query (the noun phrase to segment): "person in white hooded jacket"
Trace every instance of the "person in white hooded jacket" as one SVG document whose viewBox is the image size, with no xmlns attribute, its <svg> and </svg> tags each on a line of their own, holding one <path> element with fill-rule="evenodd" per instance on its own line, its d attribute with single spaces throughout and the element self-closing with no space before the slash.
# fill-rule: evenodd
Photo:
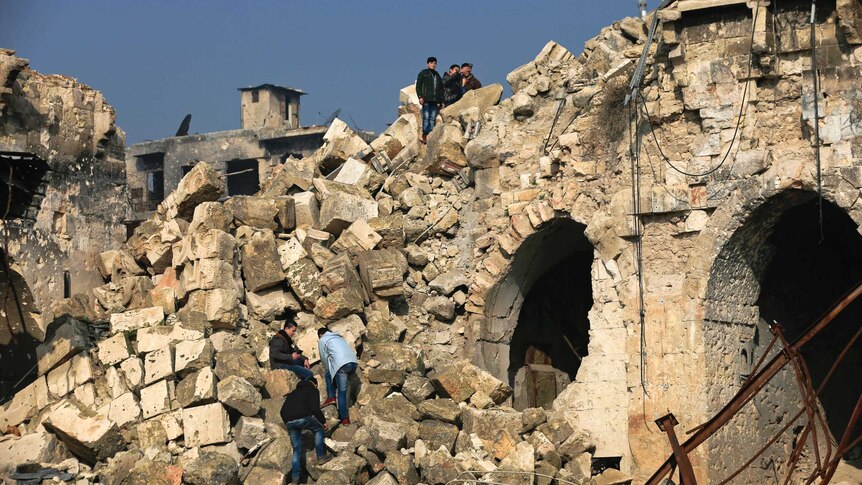
<svg viewBox="0 0 862 485">
<path fill-rule="evenodd" d="M 338 413 L 341 424 L 350 424 L 347 400 L 347 391 L 349 376 L 357 370 L 357 357 L 355 352 L 343 337 L 323 327 L 318 330 L 319 340 L 318 344 L 320 358 L 325 370 L 327 397 L 321 408 L 337 403 Z"/>
</svg>

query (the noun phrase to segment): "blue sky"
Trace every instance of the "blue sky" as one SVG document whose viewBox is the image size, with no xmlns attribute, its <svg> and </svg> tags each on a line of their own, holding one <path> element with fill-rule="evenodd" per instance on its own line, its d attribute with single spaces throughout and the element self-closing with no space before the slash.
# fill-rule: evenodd
<svg viewBox="0 0 862 485">
<path fill-rule="evenodd" d="M 586 40 L 617 19 L 637 14 L 637 0 L 556 0 L 525 2 L 476 0 L 411 2 L 401 1 L 212 1 L 0 0 L 0 47 L 13 49 L 39 72 L 70 75 L 101 91 L 117 111 L 118 125 L 126 131 L 129 143 L 172 136 L 186 113 L 192 113 L 191 133 L 233 129 L 240 127 L 238 87 L 267 83 L 291 85 L 307 91 L 301 109 L 302 125 L 316 124 L 341 107 L 343 120 L 360 128 L 381 131 L 395 118 L 400 88 L 413 82 L 428 55 L 435 55 L 442 65 L 472 61 L 475 75 L 485 84 L 504 82 L 507 73 L 532 59 L 548 40 L 555 40 L 579 55 Z"/>
</svg>

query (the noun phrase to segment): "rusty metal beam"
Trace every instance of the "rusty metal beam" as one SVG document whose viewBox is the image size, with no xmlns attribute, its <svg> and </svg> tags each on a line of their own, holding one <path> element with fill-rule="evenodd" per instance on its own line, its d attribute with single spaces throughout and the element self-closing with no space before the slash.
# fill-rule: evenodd
<svg viewBox="0 0 862 485">
<path fill-rule="evenodd" d="M 655 420 L 659 428 L 667 434 L 675 460 L 679 464 L 680 476 L 680 485 L 696 485 L 696 480 L 691 463 L 686 452 L 682 449 L 673 428 L 679 423 L 672 413 L 668 414 Z"/>
<path fill-rule="evenodd" d="M 736 394 L 721 410 L 705 423 L 687 440 L 681 446 L 685 453 L 689 454 L 731 420 L 749 400 L 750 400 L 790 361 L 789 352 L 780 352 L 760 371 L 749 379 Z M 833 319 L 845 309 L 862 294 L 862 282 L 846 295 L 791 345 L 793 351 L 798 351 L 821 331 L 829 325 Z M 658 485 L 661 479 L 669 473 L 675 460 L 672 454 L 650 478 L 645 484 L 649 485 Z"/>
</svg>

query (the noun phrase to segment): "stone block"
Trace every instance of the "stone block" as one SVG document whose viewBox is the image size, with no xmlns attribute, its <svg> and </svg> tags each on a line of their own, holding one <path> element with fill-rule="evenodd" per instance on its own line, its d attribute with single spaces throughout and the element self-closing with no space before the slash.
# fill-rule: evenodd
<svg viewBox="0 0 862 485">
<path fill-rule="evenodd" d="M 289 267 L 299 260 L 308 256 L 308 254 L 300 242 L 296 238 L 292 237 L 286 241 L 280 242 L 277 249 L 283 271 L 287 271 Z"/>
<path fill-rule="evenodd" d="M 225 454 L 214 452 L 201 453 L 198 458 L 185 465 L 182 474 L 183 483 L 191 485 L 230 484 L 238 484 L 238 477 L 239 467 L 236 461 L 232 457 Z"/>
<path fill-rule="evenodd" d="M 284 290 L 280 287 L 272 287 L 255 292 L 249 291 L 246 292 L 246 303 L 251 317 L 257 320 L 268 322 L 276 319 L 283 314 L 286 308 L 296 304 L 296 301 Z"/>
<path fill-rule="evenodd" d="M 255 387 L 246 380 L 238 376 L 233 375 L 219 381 L 217 388 L 217 393 L 219 401 L 225 405 L 239 412 L 245 416 L 253 416 L 257 414 L 260 408 L 262 397 Z"/>
<path fill-rule="evenodd" d="M 429 288 L 445 296 L 450 296 L 459 288 L 469 286 L 469 281 L 462 271 L 450 271 L 439 275 L 429 283 Z"/>
<path fill-rule="evenodd" d="M 436 450 L 443 447 L 450 453 L 452 452 L 459 432 L 458 427 L 453 424 L 446 423 L 432 419 L 425 419 L 420 422 L 419 438 L 426 444 L 430 450 Z"/>
<path fill-rule="evenodd" d="M 277 229 L 276 217 L 278 214 L 278 209 L 273 199 L 248 196 L 234 196 L 224 202 L 224 206 L 234 215 L 234 222 L 237 227 L 245 225 L 255 228 L 262 229 L 267 229 L 273 231 Z"/>
<path fill-rule="evenodd" d="M 371 437 L 369 448 L 381 454 L 385 454 L 388 452 L 397 451 L 406 446 L 407 439 L 405 429 L 398 423 L 389 422 L 381 419 L 371 419 L 368 425 L 368 429 Z"/>
<path fill-rule="evenodd" d="M 4 404 L 0 410 L 0 429 L 5 430 L 9 426 L 16 426 L 33 416 L 47 405 L 50 400 L 50 397 L 45 376 L 41 376 L 32 383 L 23 389 L 17 392 L 10 401 Z"/>
<path fill-rule="evenodd" d="M 329 330 L 340 335 L 354 348 L 361 346 L 363 338 L 366 333 L 366 328 L 360 317 L 356 315 L 351 315 L 333 323 L 328 326 Z"/>
<path fill-rule="evenodd" d="M 158 350 L 185 340 L 196 340 L 204 337 L 203 331 L 185 327 L 181 324 L 169 325 L 171 326 L 164 325 L 144 328 L 138 331 L 136 337 L 138 353 L 144 353 Z"/>
<path fill-rule="evenodd" d="M 215 402 L 217 394 L 217 388 L 215 375 L 210 367 L 204 367 L 196 372 L 189 374 L 176 385 L 176 398 L 181 407 L 188 407 Z"/>
<path fill-rule="evenodd" d="M 319 205 L 316 196 L 313 192 L 303 192 L 294 195 L 294 205 L 296 228 L 302 228 L 317 227 L 319 219 Z"/>
<path fill-rule="evenodd" d="M 239 302 L 239 295 L 235 290 L 229 289 L 213 289 L 211 290 L 202 290 L 193 292 L 190 296 L 187 305 L 183 310 L 191 312 L 196 312 L 204 316 L 213 328 L 218 329 L 224 328 L 229 329 L 235 328 L 240 317 Z"/>
<path fill-rule="evenodd" d="M 94 413 L 90 410 L 80 408 L 73 401 L 65 400 L 56 405 L 43 422 L 46 429 L 54 434 L 79 459 L 92 466 L 97 462 L 105 460 L 124 448 L 126 444 L 115 423 L 103 415 Z"/>
<path fill-rule="evenodd" d="M 503 88 L 501 84 L 492 84 L 478 89 L 469 91 L 457 102 L 441 110 L 440 115 L 443 118 L 444 122 L 457 121 L 460 113 L 474 107 L 478 108 L 481 117 L 491 107 L 499 103 L 503 92 Z"/>
<path fill-rule="evenodd" d="M 234 428 L 234 438 L 238 447 L 248 450 L 267 438 L 265 421 L 259 418 L 241 416 Z"/>
<path fill-rule="evenodd" d="M 349 157 L 341 167 L 333 180 L 336 182 L 351 185 L 361 185 L 361 182 L 366 173 L 370 169 L 367 164 L 354 158 Z"/>
<path fill-rule="evenodd" d="M 271 231 L 256 231 L 242 248 L 242 270 L 246 286 L 249 291 L 255 292 L 282 283 L 284 279 L 284 275 L 277 250 L 274 236 Z"/>
<path fill-rule="evenodd" d="M 359 287 L 354 286 L 348 286 L 337 290 L 317 300 L 314 307 L 314 314 L 319 318 L 325 320 L 331 320 L 340 319 L 353 314 L 359 313 L 363 310 L 365 301 Z"/>
<path fill-rule="evenodd" d="M 278 227 L 278 232 L 291 232 L 296 228 L 295 207 L 294 197 L 288 196 L 278 196 L 273 199 L 274 200 L 278 211 L 277 215 Z"/>
<path fill-rule="evenodd" d="M 432 419 L 452 424 L 456 424 L 460 421 L 461 409 L 459 405 L 454 400 L 446 398 L 437 398 L 439 399 L 427 400 L 419 404 L 418 409 L 423 418 Z"/>
<path fill-rule="evenodd" d="M 141 414 L 141 410 L 134 393 L 130 392 L 126 392 L 117 398 L 112 400 L 108 407 L 107 417 L 117 425 L 121 427 L 128 423 L 134 422 L 138 420 Z"/>
<path fill-rule="evenodd" d="M 376 312 L 366 313 L 368 322 L 366 327 L 368 341 L 372 343 L 383 342 L 399 342 L 404 337 L 407 327 L 398 316 L 393 315 L 385 317 Z"/>
<path fill-rule="evenodd" d="M 202 203 L 217 201 L 225 192 L 226 186 L 222 175 L 206 162 L 198 162 L 180 181 L 174 193 L 174 200 L 176 205 L 175 214 L 167 213 L 172 217 L 176 216 L 186 219 L 191 219 L 197 206 Z"/>
<path fill-rule="evenodd" d="M 44 375 L 59 365 L 67 361 L 90 346 L 90 339 L 87 327 L 84 323 L 68 317 L 57 326 L 50 328 L 45 341 L 36 347 L 37 370 L 39 375 Z"/>
<path fill-rule="evenodd" d="M 265 388 L 268 397 L 273 398 L 279 398 L 288 394 L 294 390 L 299 382 L 298 376 L 292 371 L 285 369 L 264 370 Z"/>
<path fill-rule="evenodd" d="M 115 334 L 118 332 L 138 330 L 142 328 L 154 326 L 163 324 L 164 318 L 164 309 L 160 307 L 149 307 L 143 309 L 124 312 L 111 315 L 110 323 L 111 325 L 111 333 Z"/>
<path fill-rule="evenodd" d="M 58 447 L 58 441 L 53 435 L 43 430 L 33 433 L 29 433 L 19 437 L 8 437 L 0 441 L 0 476 L 6 477 L 12 475 L 18 466 L 27 463 L 52 463 L 57 461 Z"/>
<path fill-rule="evenodd" d="M 122 362 L 119 367 L 126 384 L 130 389 L 137 390 L 143 382 L 143 362 L 138 357 L 130 357 Z"/>
<path fill-rule="evenodd" d="M 142 412 L 142 417 L 145 419 L 164 413 L 170 410 L 170 403 L 173 397 L 173 383 L 166 380 L 161 380 L 147 387 L 142 388 L 140 392 L 140 404 Z"/>
<path fill-rule="evenodd" d="M 55 398 L 61 398 L 73 391 L 79 386 L 91 381 L 93 378 L 93 369 L 91 360 L 89 356 L 85 354 L 78 354 L 70 360 L 59 366 L 48 373 L 46 381 L 49 392 Z"/>
<path fill-rule="evenodd" d="M 466 407 L 462 413 L 463 429 L 466 434 L 474 433 L 483 442 L 484 448 L 498 459 L 502 459 L 508 455 L 521 440 L 518 432 L 520 428 L 520 413 L 510 408 L 497 408 L 482 410 Z"/>
<path fill-rule="evenodd" d="M 374 249 L 383 238 L 373 230 L 365 220 L 357 220 L 344 230 L 330 248 L 337 254 L 345 252 L 354 257 L 361 252 Z"/>
<path fill-rule="evenodd" d="M 323 197 L 320 210 L 318 227 L 325 231 L 337 236 L 345 229 L 358 220 L 366 220 L 378 217 L 379 213 L 378 203 L 369 196 L 359 195 L 339 190 L 333 190 Z"/>
<path fill-rule="evenodd" d="M 353 262 L 349 255 L 345 254 L 341 254 L 330 259 L 325 264 L 318 280 L 321 288 L 327 294 L 332 293 L 342 288 L 349 287 L 357 287 L 362 288 L 362 284 L 359 275 Z M 364 297 L 364 288 L 362 291 Z"/>
<path fill-rule="evenodd" d="M 383 248 L 392 248 L 399 249 L 405 247 L 405 239 L 404 218 L 403 214 L 398 213 L 385 216 L 382 216 L 368 220 L 368 226 L 382 238 L 376 247 Z"/>
<path fill-rule="evenodd" d="M 403 287 L 404 275 L 407 270 L 407 262 L 405 257 L 400 251 L 393 249 L 365 251 L 357 256 L 360 276 L 369 294 L 383 298 L 402 295 L 404 291 Z"/>
<path fill-rule="evenodd" d="M 309 258 L 304 258 L 297 261 L 285 270 L 285 276 L 291 288 L 305 308 L 313 309 L 317 300 L 321 295 L 321 289 L 318 281 L 318 277 L 320 273 L 316 265 Z"/>
<path fill-rule="evenodd" d="M 186 340 L 178 342 L 175 347 L 175 357 L 174 361 L 175 373 L 180 376 L 184 376 L 191 372 L 199 370 L 206 367 L 211 367 L 213 359 L 213 347 L 209 340 L 204 338 L 195 340 Z"/>
<path fill-rule="evenodd" d="M 185 265 L 181 277 L 181 284 L 185 292 L 189 292 L 200 289 L 204 290 L 215 289 L 231 289 L 235 290 L 238 286 L 235 276 L 233 265 L 229 262 L 220 259 L 212 258 L 191 261 Z"/>
<path fill-rule="evenodd" d="M 201 406 L 182 409 L 183 428 L 186 447 L 202 446 L 217 443 L 223 443 L 230 440 L 230 422 L 228 414 L 220 402 Z"/>
<path fill-rule="evenodd" d="M 226 350 L 216 353 L 216 359 L 215 374 L 221 380 L 226 379 L 231 376 L 237 376 L 243 378 L 256 387 L 262 387 L 265 383 L 262 372 L 255 357 L 249 352 L 242 350 Z"/>
<path fill-rule="evenodd" d="M 188 230 L 189 233 L 214 229 L 228 232 L 234 217 L 221 203 L 215 202 L 203 202 L 195 207 L 192 220 Z"/>
<path fill-rule="evenodd" d="M 402 394 L 414 404 L 419 404 L 430 397 L 435 391 L 434 387 L 428 379 L 424 377 L 411 374 L 407 376 L 402 386 Z"/>
<path fill-rule="evenodd" d="M 320 165 L 328 170 L 332 170 L 344 163 L 350 158 L 369 149 L 368 144 L 347 126 L 347 124 L 336 118 L 330 125 L 323 138 L 324 144 L 315 155 L 318 157 Z"/>
<path fill-rule="evenodd" d="M 129 251 L 123 250 L 110 250 L 98 254 L 97 265 L 100 272 L 105 279 L 109 279 L 113 281 L 117 281 L 121 278 L 127 276 L 142 275 L 146 274 L 145 270 L 139 266 Z"/>
<path fill-rule="evenodd" d="M 173 375 L 173 354 L 171 346 L 169 346 L 147 353 L 144 359 L 144 384 L 149 385 L 159 380 Z"/>
</svg>

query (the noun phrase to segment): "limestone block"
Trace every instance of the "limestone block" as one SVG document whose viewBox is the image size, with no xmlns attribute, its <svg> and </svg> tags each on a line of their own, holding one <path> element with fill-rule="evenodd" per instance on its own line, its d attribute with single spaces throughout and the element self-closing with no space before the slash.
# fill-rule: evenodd
<svg viewBox="0 0 862 485">
<path fill-rule="evenodd" d="M 285 369 L 264 370 L 265 388 L 268 397 L 273 398 L 280 398 L 294 391 L 299 381 L 298 376 L 292 371 Z"/>
<path fill-rule="evenodd" d="M 345 287 L 356 287 L 363 288 L 359 275 L 352 260 L 348 254 L 342 254 L 328 260 L 324 266 L 318 281 L 322 290 L 328 294 Z M 364 288 L 362 292 L 364 298 Z"/>
<path fill-rule="evenodd" d="M 217 388 L 217 393 L 219 401 L 225 405 L 238 411 L 245 416 L 253 416 L 257 414 L 260 408 L 262 397 L 255 387 L 246 380 L 238 376 L 233 375 L 219 381 Z"/>
<path fill-rule="evenodd" d="M 365 251 L 357 256 L 360 276 L 369 294 L 383 298 L 402 295 L 404 291 L 403 286 L 403 276 L 407 270 L 407 260 L 398 250 L 390 249 Z"/>
<path fill-rule="evenodd" d="M 126 383 L 122 373 L 115 367 L 108 367 L 105 372 L 105 382 L 107 385 L 109 394 L 112 399 L 115 399 L 131 390 Z"/>
<path fill-rule="evenodd" d="M 458 427 L 453 424 L 447 423 L 432 419 L 425 419 L 420 422 L 419 437 L 431 450 L 437 450 L 443 446 L 450 454 L 454 448 L 458 433 Z"/>
<path fill-rule="evenodd" d="M 455 290 L 461 287 L 466 287 L 469 285 L 469 281 L 462 271 L 450 271 L 441 274 L 432 280 L 429 284 L 429 288 L 434 291 L 436 291 L 442 295 L 449 296 L 453 294 Z"/>
<path fill-rule="evenodd" d="M 99 351 L 99 361 L 104 366 L 109 366 L 120 363 L 128 358 L 131 353 L 131 347 L 129 344 L 129 340 L 125 332 L 121 332 L 111 337 L 104 340 L 98 343 Z"/>
<path fill-rule="evenodd" d="M 183 407 L 188 407 L 215 402 L 217 394 L 217 381 L 211 367 L 204 367 L 198 371 L 188 375 L 176 385 L 176 398 L 178 403 Z"/>
<path fill-rule="evenodd" d="M 402 386 L 402 394 L 414 404 L 419 404 L 430 397 L 435 391 L 434 387 L 428 379 L 424 377 L 411 374 L 407 376 Z"/>
<path fill-rule="evenodd" d="M 334 320 L 339 319 L 361 312 L 364 307 L 364 299 L 362 294 L 357 286 L 348 286 L 339 289 L 317 300 L 314 307 L 314 314 L 319 318 L 325 320 Z"/>
<path fill-rule="evenodd" d="M 155 418 L 142 422 L 136 428 L 139 448 L 146 451 L 151 450 L 160 450 L 166 449 L 165 445 L 168 440 L 165 428 L 159 418 Z"/>
<path fill-rule="evenodd" d="M 96 407 L 96 394 L 95 385 L 91 381 L 75 388 L 72 396 L 85 407 L 92 409 Z"/>
<path fill-rule="evenodd" d="M 245 225 L 255 228 L 262 229 L 267 229 L 273 231 L 277 229 L 276 217 L 278 213 L 278 209 L 273 199 L 269 198 L 262 198 L 250 196 L 234 196 L 224 202 L 224 207 L 234 215 L 234 222 L 237 227 Z"/>
<path fill-rule="evenodd" d="M 202 446 L 210 444 L 227 442 L 230 438 L 230 422 L 227 412 L 220 403 L 215 403 L 183 409 L 182 416 L 186 447 Z"/>
<path fill-rule="evenodd" d="M 198 458 L 185 465 L 182 474 L 183 483 L 191 485 L 228 484 L 234 484 L 238 483 L 238 477 L 239 467 L 235 459 L 225 454 L 214 452 L 201 453 Z"/>
<path fill-rule="evenodd" d="M 149 291 L 149 296 L 153 305 L 163 308 L 165 314 L 171 314 L 176 313 L 177 307 L 177 292 L 172 288 L 167 287 L 154 289 Z"/>
<path fill-rule="evenodd" d="M 184 327 L 180 324 L 170 325 L 171 326 L 164 325 L 144 328 L 138 331 L 136 336 L 138 353 L 145 353 L 164 348 L 168 346 L 184 340 L 194 340 L 204 338 L 203 331 Z"/>
<path fill-rule="evenodd" d="M 369 219 L 368 224 L 371 230 L 375 232 L 380 236 L 380 240 L 375 247 L 383 248 L 394 248 L 399 249 L 405 247 L 405 239 L 404 218 L 403 214 L 398 213 L 385 216 Z"/>
<path fill-rule="evenodd" d="M 19 437 L 8 437 L 0 441 L 0 476 L 11 476 L 16 470 L 17 466 L 26 463 L 50 463 L 59 461 L 55 459 L 58 451 L 58 442 L 54 435 L 43 430 L 33 433 L 29 433 Z"/>
<path fill-rule="evenodd" d="M 134 393 L 127 392 L 111 401 L 108 408 L 107 417 L 118 426 L 121 427 L 128 423 L 137 421 L 141 415 L 141 411 Z"/>
<path fill-rule="evenodd" d="M 346 252 L 352 256 L 356 256 L 360 252 L 374 249 L 382 239 L 382 236 L 373 230 L 365 220 L 357 220 L 342 232 L 331 248 L 336 254 Z"/>
<path fill-rule="evenodd" d="M 204 202 L 195 207 L 192 220 L 188 230 L 189 233 L 194 233 L 200 231 L 206 231 L 211 229 L 215 229 L 228 232 L 233 219 L 232 215 L 220 202 Z"/>
<path fill-rule="evenodd" d="M 386 317 L 376 312 L 366 313 L 366 317 L 368 322 L 366 327 L 367 333 L 367 339 L 370 343 L 385 342 L 400 342 L 406 331 L 407 327 L 399 317 L 395 315 Z"/>
<path fill-rule="evenodd" d="M 86 324 L 71 318 L 67 318 L 53 332 L 49 332 L 45 341 L 36 347 L 36 354 L 38 375 L 43 375 L 52 369 L 67 361 L 91 345 Z"/>
<path fill-rule="evenodd" d="M 279 243 L 277 251 L 279 256 L 282 268 L 285 272 L 293 264 L 303 258 L 307 257 L 308 254 L 303 246 L 295 237 L 291 237 L 291 238 Z"/>
<path fill-rule="evenodd" d="M 122 362 L 119 367 L 125 380 L 126 385 L 133 390 L 137 390 L 143 382 L 143 364 L 142 360 L 136 357 L 130 357 Z"/>
<path fill-rule="evenodd" d="M 111 325 L 111 333 L 116 334 L 117 332 L 130 331 L 134 331 L 143 328 L 162 324 L 164 320 L 164 309 L 160 307 L 150 307 L 138 310 L 134 310 L 111 315 L 110 323 Z"/>
<path fill-rule="evenodd" d="M 23 389 L 17 392 L 10 401 L 4 404 L 0 410 L 0 429 L 6 430 L 8 426 L 16 426 L 33 416 L 39 411 L 48 405 L 50 398 L 45 376 L 41 376 L 32 383 Z"/>
<path fill-rule="evenodd" d="M 393 475 L 399 484 L 414 484 L 419 483 L 419 476 L 415 466 L 413 456 L 409 454 L 403 454 L 399 451 L 394 451 L 386 454 L 384 464 L 387 471 Z"/>
<path fill-rule="evenodd" d="M 254 386 L 259 387 L 263 386 L 265 382 L 263 377 L 263 373 L 258 365 L 257 360 L 250 352 L 242 350 L 224 350 L 216 354 L 216 360 L 215 373 L 220 380 L 226 379 L 231 376 L 235 376 L 242 377 Z"/>
<path fill-rule="evenodd" d="M 225 192 L 225 182 L 221 174 L 205 162 L 198 162 L 180 181 L 174 193 L 174 197 L 176 205 L 176 216 L 189 220 L 194 214 L 195 209 L 200 203 L 217 201 Z M 174 216 L 169 211 L 168 215 Z"/>
<path fill-rule="evenodd" d="M 142 417 L 145 419 L 164 413 L 170 410 L 170 403 L 173 393 L 173 383 L 166 380 L 161 380 L 147 387 L 142 388 L 140 392 L 140 404 L 142 412 Z"/>
<path fill-rule="evenodd" d="M 318 227 L 325 231 L 337 236 L 352 223 L 358 220 L 366 220 L 377 217 L 379 213 L 379 204 L 368 195 L 364 194 L 351 193 L 343 190 L 330 190 L 328 194 L 322 196 Z"/>
<path fill-rule="evenodd" d="M 302 228 L 317 227 L 319 219 L 319 205 L 316 196 L 313 192 L 303 192 L 294 195 L 294 204 L 296 228 Z"/>
<path fill-rule="evenodd" d="M 201 338 L 196 340 L 184 340 L 177 343 L 175 347 L 175 371 L 180 377 L 190 373 L 212 365 L 213 357 L 213 347 L 209 340 Z"/>
<path fill-rule="evenodd" d="M 448 483 L 458 478 L 464 470 L 461 464 L 446 451 L 438 449 L 430 452 L 427 459 L 427 466 L 423 464 L 421 471 L 421 475 L 423 483 Z"/>
<path fill-rule="evenodd" d="M 443 296 L 432 296 L 424 301 L 422 305 L 423 309 L 440 321 L 447 322 L 453 320 L 455 313 L 455 303 L 450 299 Z"/>
<path fill-rule="evenodd" d="M 246 449 L 250 449 L 267 438 L 266 427 L 263 419 L 245 416 L 241 416 L 234 428 L 234 435 L 235 441 L 238 447 Z"/>
<path fill-rule="evenodd" d="M 284 275 L 277 250 L 274 236 L 271 231 L 256 231 L 242 248 L 242 270 L 247 290 L 254 292 L 279 284 L 284 281 Z"/>
<path fill-rule="evenodd" d="M 116 281 L 125 276 L 133 276 L 146 274 L 145 270 L 139 266 L 129 251 L 123 250 L 110 250 L 98 254 L 97 265 L 104 279 L 109 279 Z"/>
<path fill-rule="evenodd" d="M 206 259 L 196 260 L 186 264 L 181 275 L 181 283 L 184 290 L 188 292 L 200 289 L 204 290 L 217 289 L 235 289 L 237 286 L 234 276 L 234 268 L 232 264 L 220 259 L 208 258 Z"/>
<path fill-rule="evenodd" d="M 461 126 L 456 122 L 439 124 L 428 138 L 425 164 L 431 173 L 451 176 L 461 167 L 467 167 L 467 160 L 462 148 L 464 143 Z"/>
<path fill-rule="evenodd" d="M 303 349 L 303 353 L 309 360 L 312 365 L 320 360 L 318 345 L 318 340 L 317 329 L 312 327 L 301 329 L 297 332 L 298 338 L 293 339 L 299 348 Z"/>
<path fill-rule="evenodd" d="M 313 309 L 316 301 L 321 295 L 321 289 L 318 282 L 319 271 L 316 265 L 308 258 L 304 258 L 297 261 L 285 270 L 285 276 L 291 288 L 305 308 Z"/>
<path fill-rule="evenodd" d="M 463 431 L 469 434 L 474 433 L 482 442 L 485 448 L 498 459 L 502 459 L 510 453 L 521 440 L 518 433 L 520 426 L 520 416 L 518 412 L 508 408 L 495 408 L 483 410 L 467 407 L 462 411 Z"/>
<path fill-rule="evenodd" d="M 440 398 L 436 399 L 423 401 L 419 404 L 418 409 L 423 418 L 432 419 L 452 424 L 456 424 L 460 421 L 461 409 L 458 404 L 454 400 L 447 398 Z"/>
<path fill-rule="evenodd" d="M 239 295 L 234 289 L 222 289 L 218 289 L 195 291 L 189 297 L 185 310 L 198 312 L 203 315 L 213 328 L 217 329 L 222 328 L 235 328 L 240 317 L 239 304 Z"/>
<path fill-rule="evenodd" d="M 151 352 L 147 353 L 144 359 L 144 384 L 148 385 L 173 374 L 173 354 L 171 346 L 167 346 Z"/>
<path fill-rule="evenodd" d="M 57 404 L 43 422 L 46 429 L 56 435 L 77 458 L 92 466 L 97 462 L 106 460 L 125 447 L 125 442 L 118 430 L 117 425 L 105 416 L 78 407 L 73 401 L 65 400 Z"/>
<path fill-rule="evenodd" d="M 191 235 L 191 255 L 192 259 L 200 259 L 215 258 L 230 262 L 232 261 L 236 242 L 235 238 L 228 233 L 218 229 L 209 229 L 209 230 L 197 232 Z"/>
<path fill-rule="evenodd" d="M 345 163 L 340 168 L 337 174 L 333 180 L 336 182 L 351 185 L 359 185 L 368 170 L 370 170 L 369 166 L 365 163 L 354 158 L 349 157 Z"/>
<path fill-rule="evenodd" d="M 443 370 L 435 375 L 431 381 L 437 391 L 438 395 L 451 398 L 456 402 L 464 402 L 472 396 L 475 392 L 473 387 L 465 375 L 456 367 L 453 366 Z"/>
<path fill-rule="evenodd" d="M 483 115 L 491 107 L 499 103 L 503 92 L 503 86 L 495 83 L 476 90 L 471 90 L 464 94 L 460 100 L 453 104 L 442 109 L 440 114 L 444 122 L 457 121 L 461 112 L 475 107 L 479 109 L 480 115 Z"/>
<path fill-rule="evenodd" d="M 369 149 L 368 144 L 354 132 L 341 120 L 336 118 L 330 125 L 323 138 L 324 144 L 315 155 L 317 156 L 321 166 L 331 170 L 337 167 L 359 153 L 364 152 Z"/>
<path fill-rule="evenodd" d="M 61 398 L 73 391 L 79 386 L 91 381 L 93 378 L 93 372 L 92 363 L 90 357 L 85 354 L 78 354 L 70 360 L 59 366 L 48 373 L 46 381 L 49 392 L 55 398 Z"/>
<path fill-rule="evenodd" d="M 397 451 L 406 446 L 406 433 L 404 429 L 400 424 L 386 421 L 379 419 L 370 419 L 368 426 L 371 438 L 369 449 L 373 450 L 383 455 L 388 452 Z"/>
<path fill-rule="evenodd" d="M 274 320 L 284 313 L 285 308 L 292 306 L 296 302 L 280 287 L 272 287 L 254 292 L 246 290 L 246 304 L 252 318 L 262 321 L 267 322 Z"/>
</svg>

